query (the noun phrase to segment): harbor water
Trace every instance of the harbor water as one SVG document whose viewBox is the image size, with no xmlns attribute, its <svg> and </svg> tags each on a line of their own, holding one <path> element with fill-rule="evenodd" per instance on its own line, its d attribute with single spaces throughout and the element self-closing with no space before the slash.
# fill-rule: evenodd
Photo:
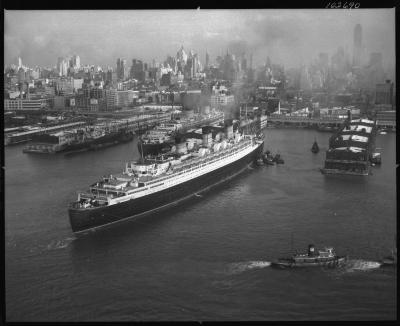
<svg viewBox="0 0 400 326">
<path fill-rule="evenodd" d="M 136 140 L 100 150 L 73 154 L 38 155 L 22 153 L 23 144 L 5 148 L 5 245 L 6 321 L 238 321 L 269 320 L 395 320 L 397 315 L 396 268 L 380 268 L 379 261 L 395 247 L 396 229 L 396 134 L 377 135 L 376 146 L 382 149 L 382 165 L 373 167 L 371 176 L 323 176 L 318 169 L 323 166 L 330 134 L 300 129 L 265 129 L 265 149 L 281 154 L 286 164 L 275 166 L 254 166 L 233 179 L 178 205 L 144 217 L 123 222 L 80 236 L 75 236 L 70 229 L 67 210 L 68 203 L 76 199 L 78 190 L 84 190 L 103 175 L 122 172 L 125 161 L 138 157 Z M 345 265 L 336 269 L 277 270 L 269 266 L 273 259 L 290 255 L 292 250 L 305 251 L 310 242 L 317 247 L 332 246 L 339 255 L 349 255 Z M 315 155 L 310 150 L 315 138 L 321 150 Z"/>
</svg>

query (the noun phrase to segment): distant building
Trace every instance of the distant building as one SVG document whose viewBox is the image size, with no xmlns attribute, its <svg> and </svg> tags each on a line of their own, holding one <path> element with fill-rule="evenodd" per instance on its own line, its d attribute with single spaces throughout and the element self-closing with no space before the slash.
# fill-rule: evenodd
<svg viewBox="0 0 400 326">
<path fill-rule="evenodd" d="M 390 80 L 386 80 L 386 83 L 377 84 L 376 86 L 375 99 L 375 104 L 381 105 L 380 104 L 392 106 L 390 107 L 393 108 L 393 92 L 394 84 Z"/>
<path fill-rule="evenodd" d="M 125 90 L 121 91 L 117 91 L 116 94 L 116 106 L 119 107 L 126 107 L 130 106 L 133 102 L 134 96 L 135 96 L 135 92 L 132 90 Z"/>
<path fill-rule="evenodd" d="M 135 79 L 139 81 L 140 82 L 144 82 L 145 78 L 145 71 L 143 62 L 141 60 L 133 59 L 132 62 L 131 70 L 130 71 L 130 77 Z"/>
<path fill-rule="evenodd" d="M 361 66 L 362 62 L 362 28 L 360 24 L 357 24 L 354 29 L 353 48 L 353 66 Z"/>
<path fill-rule="evenodd" d="M 328 69 L 329 65 L 329 57 L 328 53 L 319 53 L 319 68 L 324 69 Z"/>
<path fill-rule="evenodd" d="M 68 75 L 69 61 L 69 60 L 62 57 L 59 57 L 57 63 L 57 68 L 59 76 L 66 76 Z"/>
<path fill-rule="evenodd" d="M 16 99 L 10 100 L 12 99 L 6 100 L 8 99 L 4 100 L 4 109 L 5 111 L 16 110 L 34 110 L 32 111 L 44 109 L 47 105 L 47 103 L 46 99 L 38 99 L 34 100 L 24 99 Z"/>
<path fill-rule="evenodd" d="M 120 80 L 125 80 L 128 74 L 128 70 L 127 66 L 126 61 L 125 59 L 118 58 L 117 61 L 117 68 L 116 72 L 117 74 L 117 78 Z"/>
<path fill-rule="evenodd" d="M 234 104 L 234 95 L 230 94 L 230 93 L 225 86 L 221 86 L 215 85 L 217 86 L 213 86 L 212 93 L 210 99 L 210 104 L 212 108 L 216 108 L 229 106 L 233 104 Z"/>
</svg>

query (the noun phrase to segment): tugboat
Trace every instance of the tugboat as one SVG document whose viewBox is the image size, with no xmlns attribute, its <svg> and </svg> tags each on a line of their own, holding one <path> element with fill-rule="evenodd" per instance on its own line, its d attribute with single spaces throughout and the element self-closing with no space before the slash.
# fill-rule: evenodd
<svg viewBox="0 0 400 326">
<path fill-rule="evenodd" d="M 280 258 L 276 261 L 270 263 L 272 267 L 284 268 L 305 267 L 314 267 L 318 266 L 335 267 L 345 262 L 346 258 L 345 256 L 337 256 L 334 251 L 333 247 L 327 247 L 323 250 L 316 251 L 314 245 L 310 244 L 308 248 L 308 253 L 304 254 L 296 254 L 289 258 Z"/>
<path fill-rule="evenodd" d="M 265 151 L 265 152 L 262 157 L 263 158 L 263 162 L 268 165 L 275 165 L 273 156 L 271 154 L 269 150 Z"/>
<path fill-rule="evenodd" d="M 390 256 L 385 256 L 381 262 L 381 263 L 383 267 L 388 266 L 397 266 L 397 250 L 392 250 L 392 252 Z"/>
<path fill-rule="evenodd" d="M 319 152 L 319 147 L 316 140 L 315 140 L 313 144 L 311 149 L 312 153 L 316 153 L 315 154 Z"/>
<path fill-rule="evenodd" d="M 281 158 L 280 154 L 276 154 L 274 158 L 273 157 L 273 161 L 277 164 L 284 164 L 284 160 Z"/>
<path fill-rule="evenodd" d="M 380 165 L 381 163 L 381 153 L 377 152 L 373 152 L 372 154 L 371 152 L 370 160 L 371 164 L 376 165 Z"/>
<path fill-rule="evenodd" d="M 264 162 L 262 157 L 261 156 L 257 158 L 256 163 L 259 167 L 260 166 L 264 165 Z"/>
</svg>

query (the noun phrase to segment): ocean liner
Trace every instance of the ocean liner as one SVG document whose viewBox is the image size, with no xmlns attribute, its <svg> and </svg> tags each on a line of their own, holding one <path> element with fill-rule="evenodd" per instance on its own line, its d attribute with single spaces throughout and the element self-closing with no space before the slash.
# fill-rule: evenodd
<svg viewBox="0 0 400 326">
<path fill-rule="evenodd" d="M 349 117 L 341 128 L 330 139 L 329 144 L 329 148 L 326 154 L 325 166 L 320 170 L 324 174 L 335 174 L 358 175 L 368 175 L 370 172 L 370 160 L 375 146 L 376 128 L 376 121 L 365 119 L 359 119 L 353 120 Z"/>
<path fill-rule="evenodd" d="M 70 204 L 69 215 L 72 230 L 76 233 L 99 227 L 156 210 L 190 197 L 238 174 L 245 169 L 261 155 L 264 142 L 260 137 L 233 132 L 233 125 L 225 127 L 224 133 L 217 133 L 213 139 L 213 133 L 206 128 L 201 130 L 201 138 L 188 138 L 182 143 L 177 144 L 174 151 L 156 156 L 150 156 L 126 163 L 124 171 L 120 174 L 114 174 L 103 178 L 89 187 L 89 191 L 79 193 L 77 201 Z"/>
</svg>

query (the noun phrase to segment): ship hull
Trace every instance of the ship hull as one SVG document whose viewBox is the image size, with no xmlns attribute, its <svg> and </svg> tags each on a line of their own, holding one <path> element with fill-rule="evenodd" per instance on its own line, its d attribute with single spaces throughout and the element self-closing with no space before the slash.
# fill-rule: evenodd
<svg viewBox="0 0 400 326">
<path fill-rule="evenodd" d="M 263 142 L 243 158 L 196 178 L 158 192 L 152 194 L 109 206 L 86 209 L 69 208 L 69 216 L 72 229 L 76 233 L 99 227 L 103 227 L 110 224 L 149 213 L 166 207 L 188 198 L 215 185 L 227 180 L 238 174 L 246 169 L 248 165 L 255 161 L 262 152 L 263 148 Z"/>
<path fill-rule="evenodd" d="M 84 150 L 97 149 L 116 144 L 130 141 L 135 137 L 133 132 L 120 131 L 120 132 L 108 134 L 104 136 L 97 139 L 85 141 L 77 143 L 65 144 L 60 145 L 56 144 L 32 144 L 23 149 L 23 153 L 30 153 L 49 154 L 61 152 L 68 152 Z"/>
<path fill-rule="evenodd" d="M 336 267 L 342 264 L 346 261 L 346 257 L 337 257 L 328 261 L 320 261 L 305 263 L 296 263 L 290 260 L 273 262 L 271 263 L 271 267 L 279 268 L 283 269 L 288 268 L 295 268 L 316 267 Z"/>
<path fill-rule="evenodd" d="M 120 131 L 120 132 L 110 134 L 91 141 L 68 145 L 59 152 L 67 152 L 80 150 L 87 149 L 97 149 L 111 145 L 131 141 L 134 137 L 133 132 Z"/>
<path fill-rule="evenodd" d="M 173 144 L 168 142 L 162 143 L 144 143 L 140 144 L 140 140 L 137 145 L 139 153 L 144 156 L 151 155 L 157 155 L 160 153 L 171 150 Z"/>
<path fill-rule="evenodd" d="M 364 176 L 368 176 L 370 173 L 369 169 L 360 172 L 356 172 L 338 169 L 335 169 L 321 168 L 321 173 L 327 175 L 345 175 Z"/>
</svg>

